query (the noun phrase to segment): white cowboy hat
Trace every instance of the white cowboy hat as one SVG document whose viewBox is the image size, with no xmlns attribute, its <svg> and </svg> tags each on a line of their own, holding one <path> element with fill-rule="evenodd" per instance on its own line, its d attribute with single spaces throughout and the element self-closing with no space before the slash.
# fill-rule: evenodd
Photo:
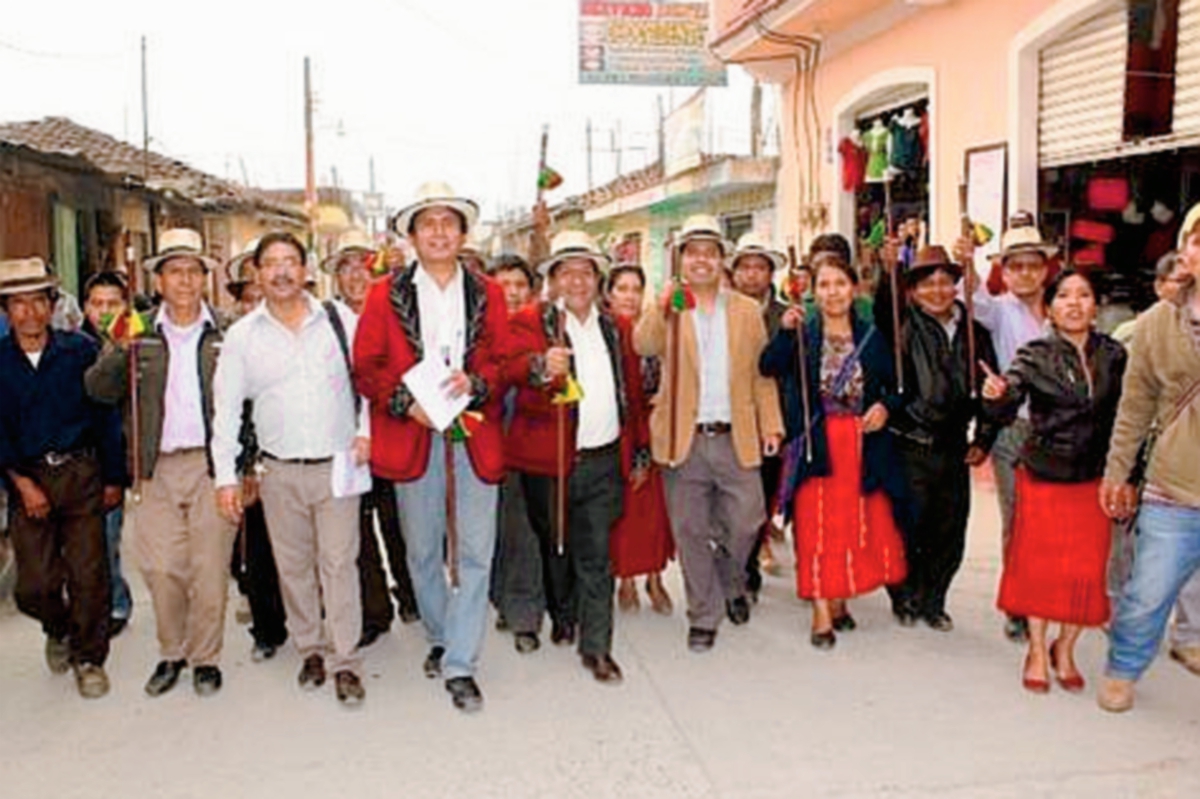
<svg viewBox="0 0 1200 799">
<path fill-rule="evenodd" d="M 687 218 L 676 238 L 676 247 L 680 252 L 689 241 L 700 240 L 708 240 L 715 241 L 720 248 L 723 256 L 728 254 L 728 244 L 725 239 L 718 220 L 713 216 L 705 214 L 698 214 Z"/>
<path fill-rule="evenodd" d="M 10 295 L 56 288 L 59 282 L 40 257 L 30 257 L 22 259 L 0 260 L 0 295 Z"/>
<path fill-rule="evenodd" d="M 332 254 L 321 261 L 320 268 L 327 273 L 332 273 L 336 271 L 337 262 L 343 255 L 353 252 L 359 252 L 372 253 L 376 252 L 376 245 L 365 231 L 357 228 L 353 228 L 344 232 L 338 237 L 335 250 Z"/>
<path fill-rule="evenodd" d="M 232 258 L 225 266 L 225 270 L 227 285 L 250 283 L 252 278 L 248 270 L 254 267 L 252 262 L 258 246 L 259 239 L 253 239 L 244 246 L 242 252 Z"/>
<path fill-rule="evenodd" d="M 590 235 L 582 231 L 567 230 L 556 235 L 551 242 L 551 252 L 548 258 L 539 265 L 538 272 L 544 276 L 548 276 L 553 268 L 566 260 L 574 258 L 590 259 L 602 276 L 607 274 L 611 265 L 611 260 L 599 247 Z"/>
<path fill-rule="evenodd" d="M 164 231 L 158 239 L 158 252 L 143 261 L 143 268 L 149 272 L 157 272 L 161 265 L 171 258 L 184 256 L 193 258 L 201 263 L 208 272 L 219 266 L 218 262 L 203 253 L 203 240 L 199 232 L 186 228 L 177 228 Z"/>
<path fill-rule="evenodd" d="M 751 255 L 757 255 L 768 259 L 773 266 L 773 272 L 786 267 L 788 263 L 787 258 L 783 253 L 771 248 L 768 241 L 762 236 L 754 232 L 747 232 L 739 240 L 731 261 L 730 268 L 735 270 L 740 257 Z"/>
<path fill-rule="evenodd" d="M 1058 252 L 1057 248 L 1044 242 L 1040 233 L 1035 226 L 1012 227 L 1004 233 L 1001 239 L 1001 261 L 1006 261 L 1011 257 L 1024 253 L 1031 252 L 1040 254 L 1048 259 L 1053 257 Z"/>
<path fill-rule="evenodd" d="M 472 200 L 456 196 L 452 188 L 447 183 L 434 181 L 423 184 L 417 189 L 413 202 L 401 210 L 390 220 L 389 229 L 403 236 L 408 234 L 413 220 L 417 214 L 424 210 L 435 207 L 444 207 L 458 212 L 466 222 L 468 233 L 478 221 L 479 210 L 478 205 Z"/>
</svg>

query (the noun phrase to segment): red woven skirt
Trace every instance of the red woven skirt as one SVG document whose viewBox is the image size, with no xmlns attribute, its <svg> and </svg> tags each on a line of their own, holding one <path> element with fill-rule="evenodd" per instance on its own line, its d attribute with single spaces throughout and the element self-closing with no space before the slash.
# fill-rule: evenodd
<svg viewBox="0 0 1200 799">
<path fill-rule="evenodd" d="M 808 479 L 802 483 L 795 500 L 795 541 L 798 596 L 807 599 L 844 599 L 868 593 L 882 586 L 901 583 L 906 574 L 903 542 L 893 517 L 890 500 L 881 489 L 865 496 L 862 492 L 862 473 L 861 424 L 856 416 L 836 415 L 825 419 L 831 470 L 829 477 Z"/>
<path fill-rule="evenodd" d="M 610 556 L 614 577 L 627 578 L 661 572 L 675 551 L 666 502 L 664 484 L 661 473 L 656 467 L 651 467 L 649 480 L 636 492 L 629 483 L 625 483 L 623 515 L 610 531 Z"/>
<path fill-rule="evenodd" d="M 1100 480 L 1081 483 L 1055 483 L 1038 480 L 1026 469 L 1017 469 L 1013 533 L 1006 555 L 997 606 L 1009 615 L 1030 617 L 1083 626 L 1100 626 L 1108 620 L 1110 611 L 1106 582 L 1106 572 L 1111 546 L 1111 523 L 1103 513 L 1098 501 Z"/>
</svg>

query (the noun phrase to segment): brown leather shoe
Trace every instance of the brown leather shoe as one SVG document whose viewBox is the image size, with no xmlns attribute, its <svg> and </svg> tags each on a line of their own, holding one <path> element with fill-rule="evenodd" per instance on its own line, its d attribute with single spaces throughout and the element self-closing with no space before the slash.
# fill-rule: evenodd
<svg viewBox="0 0 1200 799">
<path fill-rule="evenodd" d="M 595 679 L 600 682 L 615 684 L 622 682 L 623 676 L 619 667 L 610 655 L 594 655 L 582 654 L 581 659 L 584 667 L 591 671 Z"/>
<path fill-rule="evenodd" d="M 1098 692 L 1097 699 L 1099 706 L 1106 711 L 1113 713 L 1121 713 L 1130 710 L 1134 703 L 1134 681 L 1105 677 L 1102 681 Z"/>
<path fill-rule="evenodd" d="M 362 704 L 365 698 L 365 691 L 359 678 L 353 673 L 347 670 L 342 670 L 335 674 L 335 685 L 337 698 L 342 705 L 349 707 L 356 707 Z"/>
<path fill-rule="evenodd" d="M 1170 648 L 1170 657 L 1192 673 L 1200 676 L 1200 646 L 1187 646 L 1175 645 Z"/>
<path fill-rule="evenodd" d="M 298 676 L 298 681 L 301 688 L 312 690 L 318 688 L 323 685 L 326 679 L 326 674 L 323 659 L 319 654 L 309 655 L 305 660 L 301 671 Z"/>
<path fill-rule="evenodd" d="M 102 697 L 109 692 L 110 686 L 108 678 L 103 668 L 99 665 L 84 663 L 75 666 L 75 677 L 79 694 L 84 698 L 93 699 Z"/>
</svg>

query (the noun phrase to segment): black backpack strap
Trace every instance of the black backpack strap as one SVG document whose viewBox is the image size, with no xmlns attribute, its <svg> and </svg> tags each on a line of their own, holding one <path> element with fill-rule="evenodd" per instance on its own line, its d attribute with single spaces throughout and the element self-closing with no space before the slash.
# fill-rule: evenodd
<svg viewBox="0 0 1200 799">
<path fill-rule="evenodd" d="M 353 383 L 353 370 L 349 342 L 346 329 L 333 301 L 325 300 L 322 304 L 327 314 L 342 352 L 354 401 L 356 418 L 361 412 L 362 406 L 362 399 L 355 389 Z"/>
</svg>

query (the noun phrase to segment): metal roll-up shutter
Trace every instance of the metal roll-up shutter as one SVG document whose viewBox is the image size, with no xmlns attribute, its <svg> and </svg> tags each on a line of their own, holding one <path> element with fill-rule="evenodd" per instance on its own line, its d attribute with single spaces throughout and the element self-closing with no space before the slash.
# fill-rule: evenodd
<svg viewBox="0 0 1200 799">
<path fill-rule="evenodd" d="M 1177 52 L 1173 136 L 1190 143 L 1200 138 L 1200 0 L 1181 0 L 1179 11 L 1179 28 Z"/>
<path fill-rule="evenodd" d="M 1110 6 L 1064 35 L 1040 52 L 1039 161 L 1042 168 L 1114 157 L 1120 152 L 1123 143 L 1124 103 L 1128 46 L 1128 6 L 1123 0 L 1114 0 Z M 1198 3 L 1186 0 L 1190 6 Z"/>
</svg>

